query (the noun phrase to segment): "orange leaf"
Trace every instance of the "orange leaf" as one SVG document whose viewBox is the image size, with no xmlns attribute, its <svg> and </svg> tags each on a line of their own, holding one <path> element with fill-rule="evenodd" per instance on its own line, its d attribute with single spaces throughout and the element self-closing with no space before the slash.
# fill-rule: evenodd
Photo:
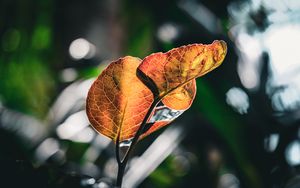
<svg viewBox="0 0 300 188">
<path fill-rule="evenodd" d="M 138 74 L 143 81 L 152 91 L 155 97 L 161 100 L 164 105 L 169 111 L 164 110 L 166 114 L 173 110 L 178 110 L 178 112 L 187 110 L 191 106 L 196 94 L 196 83 L 195 78 L 202 76 L 219 66 L 223 61 L 227 51 L 227 47 L 225 41 L 215 41 L 209 45 L 198 44 L 188 45 L 173 49 L 165 53 L 155 53 L 150 55 L 144 59 L 138 68 Z M 163 120 L 156 120 L 148 129 L 142 136 L 142 138 L 165 126 L 176 118 L 167 118 Z"/>
<path fill-rule="evenodd" d="M 99 76 L 90 88 L 87 99 L 87 114 L 90 121 L 95 130 L 116 141 L 118 136 L 120 141 L 129 139 L 133 137 L 140 125 L 153 101 L 153 94 L 139 79 L 136 75 L 137 68 L 141 60 L 133 57 L 128 56 L 111 63 Z"/>
<path fill-rule="evenodd" d="M 208 45 L 198 44 L 194 44 L 175 48 L 165 53 L 155 53 L 150 55 L 144 59 L 138 68 L 140 75 L 141 73 L 145 84 L 151 89 L 158 98 L 164 98 L 175 90 L 184 85 L 188 82 L 209 72 L 219 66 L 223 61 L 225 57 L 227 51 L 227 47 L 225 41 L 214 41 L 213 43 Z"/>
</svg>

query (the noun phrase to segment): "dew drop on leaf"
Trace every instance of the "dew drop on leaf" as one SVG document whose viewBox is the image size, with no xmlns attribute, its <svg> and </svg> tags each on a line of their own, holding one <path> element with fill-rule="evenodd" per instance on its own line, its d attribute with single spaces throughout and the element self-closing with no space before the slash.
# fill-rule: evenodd
<svg viewBox="0 0 300 188">
<path fill-rule="evenodd" d="M 132 140 L 134 139 L 130 139 L 122 141 L 119 143 L 119 156 L 121 161 L 123 161 L 125 156 L 126 156 L 129 149 L 132 143 Z"/>
<path fill-rule="evenodd" d="M 154 123 L 160 121 L 168 121 L 168 122 L 172 121 L 181 115 L 185 110 L 175 110 L 163 105 L 164 106 L 160 106 L 156 107 L 156 108 L 153 115 L 150 119 L 148 123 Z"/>
<path fill-rule="evenodd" d="M 119 143 L 119 146 L 120 148 L 125 147 L 130 147 L 130 146 L 132 143 L 132 139 L 127 139 L 129 140 L 125 140 Z"/>
</svg>

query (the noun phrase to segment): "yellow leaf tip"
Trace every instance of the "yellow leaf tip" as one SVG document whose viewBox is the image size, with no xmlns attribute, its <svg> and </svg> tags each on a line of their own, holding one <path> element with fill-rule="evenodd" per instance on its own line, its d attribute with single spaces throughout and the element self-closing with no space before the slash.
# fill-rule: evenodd
<svg viewBox="0 0 300 188">
<path fill-rule="evenodd" d="M 211 47 L 212 46 L 214 52 L 213 57 L 216 63 L 215 67 L 216 67 L 222 64 L 223 60 L 224 60 L 227 53 L 227 45 L 225 41 L 221 40 L 216 40 L 212 43 Z"/>
</svg>

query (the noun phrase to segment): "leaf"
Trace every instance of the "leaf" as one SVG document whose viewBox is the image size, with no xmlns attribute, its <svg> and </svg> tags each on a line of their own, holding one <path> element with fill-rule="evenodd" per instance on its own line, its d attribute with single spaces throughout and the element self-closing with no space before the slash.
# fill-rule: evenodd
<svg viewBox="0 0 300 188">
<path fill-rule="evenodd" d="M 170 94 L 175 91 L 176 94 L 183 90 L 178 88 L 182 87 L 189 82 L 196 78 L 204 75 L 219 66 L 223 61 L 225 57 L 227 51 L 227 47 L 225 41 L 214 41 L 213 43 L 208 45 L 198 44 L 194 44 L 175 48 L 165 53 L 155 53 L 150 55 L 144 59 L 138 68 L 139 74 L 144 76 L 140 77 L 144 82 L 154 93 L 155 97 L 160 98 L 167 101 Z M 191 84 L 186 90 L 193 91 Z M 167 99 L 163 99 L 165 96 Z"/>
<path fill-rule="evenodd" d="M 211 45 L 196 44 L 188 45 L 173 49 L 165 53 L 154 53 L 144 59 L 138 68 L 138 74 L 143 81 L 152 91 L 155 97 L 162 101 L 163 104 L 171 110 L 180 110 L 185 111 L 191 106 L 196 94 L 196 83 L 195 78 L 202 76 L 219 66 L 223 61 L 227 52 L 227 47 L 225 41 L 214 41 Z M 165 126 L 175 119 L 169 120 L 159 120 L 146 127 L 147 131 L 141 136 L 143 137 Z"/>
<path fill-rule="evenodd" d="M 90 88 L 87 99 L 87 114 L 90 121 L 95 130 L 104 135 L 116 141 L 118 136 L 120 141 L 124 141 L 133 137 L 140 125 L 153 101 L 153 94 L 140 80 L 136 75 L 137 68 L 141 61 L 140 59 L 133 57 L 127 56 L 110 64 L 99 76 Z"/>
</svg>

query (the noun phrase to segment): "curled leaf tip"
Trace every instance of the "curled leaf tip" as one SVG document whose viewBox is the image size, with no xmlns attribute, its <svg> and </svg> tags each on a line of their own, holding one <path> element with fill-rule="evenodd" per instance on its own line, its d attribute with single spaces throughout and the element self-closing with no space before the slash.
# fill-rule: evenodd
<svg viewBox="0 0 300 188">
<path fill-rule="evenodd" d="M 222 64 L 223 60 L 224 60 L 227 53 L 227 45 L 225 41 L 221 40 L 217 40 L 212 43 L 211 48 L 213 48 L 213 57 L 216 63 L 215 67 L 217 67 Z"/>
</svg>

